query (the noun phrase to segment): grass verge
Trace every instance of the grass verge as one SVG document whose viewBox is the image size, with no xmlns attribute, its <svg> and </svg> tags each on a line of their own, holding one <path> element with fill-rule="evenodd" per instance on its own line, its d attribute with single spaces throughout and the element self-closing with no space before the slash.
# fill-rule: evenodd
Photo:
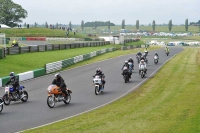
<svg viewBox="0 0 200 133">
<path fill-rule="evenodd" d="M 186 48 L 184 51 L 169 62 L 153 77 L 145 83 L 138 89 L 126 96 L 115 102 L 97 110 L 92 111 L 76 117 L 40 128 L 32 130 L 26 131 L 24 133 L 52 133 L 69 132 L 74 133 L 83 132 L 81 133 L 107 132 L 126 133 L 124 132 L 147 133 L 175 133 L 179 132 L 184 133 L 195 133 L 200 132 L 200 126 L 199 122 L 200 118 L 200 101 L 199 99 L 200 95 L 199 90 L 200 86 L 199 82 L 200 66 L 200 49 Z"/>
</svg>

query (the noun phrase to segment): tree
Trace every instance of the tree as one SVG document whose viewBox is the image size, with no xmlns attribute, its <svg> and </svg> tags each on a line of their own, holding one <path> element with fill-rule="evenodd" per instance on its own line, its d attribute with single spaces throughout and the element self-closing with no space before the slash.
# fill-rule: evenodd
<svg viewBox="0 0 200 133">
<path fill-rule="evenodd" d="M 69 28 L 72 28 L 72 25 L 70 20 L 69 24 Z"/>
<path fill-rule="evenodd" d="M 46 21 L 45 26 L 47 29 L 48 27 L 48 23 Z"/>
<path fill-rule="evenodd" d="M 137 20 L 136 23 L 136 29 L 139 30 L 139 20 Z"/>
<path fill-rule="evenodd" d="M 123 19 L 122 22 L 122 29 L 125 29 L 125 19 Z"/>
<path fill-rule="evenodd" d="M 170 32 L 172 29 L 172 24 L 173 26 L 172 21 L 173 20 L 170 20 L 168 26 Z"/>
<path fill-rule="evenodd" d="M 96 30 L 97 28 L 97 21 L 95 21 L 95 25 L 94 26 Z"/>
<path fill-rule="evenodd" d="M 188 19 L 186 19 L 185 22 L 185 30 L 188 31 Z"/>
<path fill-rule="evenodd" d="M 25 18 L 26 18 L 28 14 L 26 10 L 21 7 L 22 6 L 15 3 L 11 0 L 0 0 L 0 23 L 7 25 L 12 27 L 18 25 L 15 23 L 20 23 L 23 21 L 20 19 Z"/>
<path fill-rule="evenodd" d="M 155 20 L 153 20 L 152 24 L 152 28 L 154 32 L 155 30 L 155 25 L 156 27 Z"/>
<path fill-rule="evenodd" d="M 34 27 L 37 27 L 37 23 L 35 21 Z"/>
<path fill-rule="evenodd" d="M 108 29 L 110 32 L 110 21 L 108 21 Z"/>
<path fill-rule="evenodd" d="M 81 26 L 83 32 L 84 26 L 84 21 L 82 19 Z"/>
</svg>

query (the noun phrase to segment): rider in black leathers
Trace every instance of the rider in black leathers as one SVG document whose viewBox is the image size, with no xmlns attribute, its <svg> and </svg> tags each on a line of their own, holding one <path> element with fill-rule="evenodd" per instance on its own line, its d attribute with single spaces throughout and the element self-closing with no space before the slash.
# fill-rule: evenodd
<svg viewBox="0 0 200 133">
<path fill-rule="evenodd" d="M 58 72 L 56 75 L 55 73 L 55 78 L 52 83 L 53 84 L 54 84 L 59 87 L 60 87 L 61 91 L 67 96 L 68 96 L 68 92 L 66 90 L 67 87 L 64 81 L 64 80 Z"/>
<path fill-rule="evenodd" d="M 134 62 L 132 58 L 130 57 L 128 61 L 129 62 L 133 63 L 132 64 L 132 69 L 134 69 Z"/>
<path fill-rule="evenodd" d="M 159 57 L 156 51 L 155 53 L 155 56 L 157 56 L 159 60 Z"/>
<path fill-rule="evenodd" d="M 96 70 L 95 77 L 96 75 L 100 76 L 104 87 L 105 85 L 105 76 L 103 72 L 102 72 L 100 68 Z"/>
<path fill-rule="evenodd" d="M 19 90 L 19 81 L 17 77 L 18 76 L 15 76 L 14 72 L 11 72 L 9 76 L 10 76 L 10 77 L 9 81 L 6 82 L 4 86 L 10 84 L 12 85 L 14 90 L 18 92 L 17 93 L 19 94 L 20 97 L 21 92 Z"/>
</svg>

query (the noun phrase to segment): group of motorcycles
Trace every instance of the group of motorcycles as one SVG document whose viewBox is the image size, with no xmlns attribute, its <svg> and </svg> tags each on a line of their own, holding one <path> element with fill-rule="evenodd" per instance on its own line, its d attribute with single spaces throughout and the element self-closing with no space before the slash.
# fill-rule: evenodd
<svg viewBox="0 0 200 133">
<path fill-rule="evenodd" d="M 133 72 L 132 73 L 133 67 L 132 68 L 133 64 L 130 62 L 128 62 L 129 66 L 129 69 L 126 67 L 123 68 L 123 78 L 126 84 L 128 81 L 129 81 Z M 146 73 L 145 71 L 145 67 L 142 63 L 140 67 L 140 72 L 139 74 L 141 78 L 144 78 Z M 144 56 L 145 54 L 144 58 L 145 56 L 144 61 L 147 65 L 148 63 L 148 59 L 146 58 L 148 54 L 148 51 L 145 51 Z M 154 55 L 154 63 L 157 64 L 158 64 L 159 57 L 156 55 Z M 141 59 L 141 55 L 136 55 L 136 57 L 138 64 L 140 63 Z M 166 55 L 168 56 L 169 55 L 169 51 L 166 51 Z"/>
<path fill-rule="evenodd" d="M 26 102 L 28 99 L 28 95 L 27 91 L 24 90 L 25 87 L 23 86 L 19 86 L 19 92 L 17 92 L 14 88 L 10 86 L 6 86 L 5 89 L 5 94 L 1 97 L 0 98 L 0 112 L 2 112 L 3 108 L 3 103 L 4 105 L 8 105 L 12 102 L 10 101 L 19 101 Z M 62 92 L 58 86 L 54 85 L 50 85 L 47 89 L 48 94 L 47 101 L 47 105 L 51 108 L 53 108 L 54 107 L 56 102 L 64 102 L 65 104 L 69 104 L 71 100 L 71 95 L 69 95 L 73 92 L 67 88 L 66 89 L 68 93 L 68 94 L 66 97 L 64 93 L 62 93 Z"/>
<path fill-rule="evenodd" d="M 14 88 L 10 86 L 6 86 L 5 89 L 5 94 L 1 97 L 0 98 L 0 112 L 2 112 L 3 108 L 3 104 L 8 105 L 9 105 L 11 101 L 19 101 L 26 102 L 28 99 L 28 95 L 27 91 L 24 90 L 25 87 L 24 86 L 20 86 L 19 89 L 19 94 L 18 92 L 14 90 Z M 67 97 L 63 92 L 62 94 L 62 92 L 58 86 L 54 85 L 50 85 L 47 89 L 48 96 L 47 99 L 47 105 L 51 108 L 53 108 L 54 107 L 56 102 L 64 102 L 65 104 L 69 104 L 71 100 L 71 95 L 72 91 L 67 88 L 66 89 L 66 90 L 68 93 Z M 104 91 L 104 85 L 102 81 L 103 79 L 98 75 L 94 76 L 93 77 L 93 84 L 95 87 L 95 94 L 97 95 Z M 123 78 L 126 84 L 129 81 L 133 72 L 133 64 L 132 62 L 128 62 L 129 68 L 128 70 L 128 67 L 124 67 L 123 70 Z M 144 78 L 145 76 L 145 66 L 143 65 L 141 65 L 140 70 L 140 74 L 141 78 Z M 157 64 L 158 62 L 159 57 L 155 55 L 154 58 L 154 63 Z M 136 56 L 136 58 L 139 65 L 141 58 L 141 56 Z M 147 57 L 148 53 L 149 52 L 145 51 L 145 57 L 146 57 Z M 169 51 L 165 53 L 168 57 L 169 54 Z M 146 65 L 147 63 L 148 65 L 148 60 L 145 58 Z"/>
</svg>

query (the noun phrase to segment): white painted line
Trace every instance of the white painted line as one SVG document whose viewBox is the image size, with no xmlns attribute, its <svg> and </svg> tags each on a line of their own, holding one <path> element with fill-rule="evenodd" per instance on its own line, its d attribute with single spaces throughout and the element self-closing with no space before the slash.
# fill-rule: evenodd
<svg viewBox="0 0 200 133">
<path fill-rule="evenodd" d="M 32 128 L 17 132 L 15 133 L 20 133 L 26 131 L 39 128 L 42 127 L 58 122 L 72 118 L 76 116 L 79 116 L 80 115 L 94 110 L 100 108 L 109 104 L 116 101 L 121 98 L 125 96 L 131 92 L 135 90 L 142 84 L 145 82 L 152 76 L 164 65 L 170 60 L 177 55 L 182 52 L 182 51 L 176 54 L 166 61 L 158 68 L 147 78 L 142 81 L 137 85 L 133 88 L 128 91 L 119 97 L 106 103 L 99 106 L 86 111 L 80 113 L 66 118 L 59 120 L 46 124 Z"/>
</svg>

